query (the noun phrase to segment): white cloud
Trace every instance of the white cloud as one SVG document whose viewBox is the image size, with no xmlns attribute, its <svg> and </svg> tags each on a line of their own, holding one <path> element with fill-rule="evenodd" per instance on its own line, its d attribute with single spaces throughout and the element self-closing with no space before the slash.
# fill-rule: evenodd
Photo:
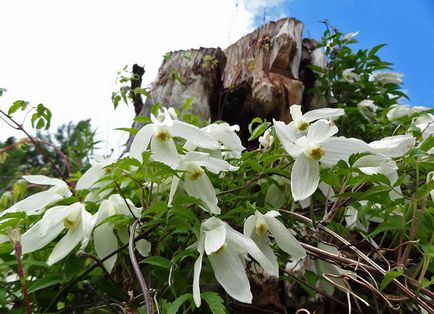
<svg viewBox="0 0 434 314">
<path fill-rule="evenodd" d="M 146 73 L 144 79 L 145 83 L 153 82 L 162 60 L 162 55 L 168 51 L 202 47 L 225 47 L 253 29 L 255 16 L 261 15 L 264 8 L 278 5 L 282 1 L 243 1 L 225 0 L 217 1 L 193 0 L 175 1 L 163 0 L 150 2 L 137 0 L 116 1 L 112 0 L 76 0 L 72 1 L 40 0 L 8 0 L 1 3 L 0 22 L 2 49 L 0 56 L 0 86 L 9 90 L 0 99 L 0 108 L 4 110 L 16 99 L 25 99 L 36 105 L 41 102 L 53 111 L 53 128 L 72 120 L 76 122 L 91 117 L 93 126 L 99 129 L 98 135 L 101 140 L 109 142 L 103 148 L 105 153 L 111 147 L 117 147 L 124 143 L 126 137 L 120 137 L 120 131 L 108 131 L 118 127 L 129 127 L 133 121 L 134 110 L 121 105 L 117 111 L 113 110 L 110 98 L 112 91 L 116 89 L 115 80 L 117 71 L 126 64 L 131 65 L 135 63 L 145 65 Z M 0 119 L 0 141 L 11 135 L 23 136 L 13 132 Z"/>
</svg>

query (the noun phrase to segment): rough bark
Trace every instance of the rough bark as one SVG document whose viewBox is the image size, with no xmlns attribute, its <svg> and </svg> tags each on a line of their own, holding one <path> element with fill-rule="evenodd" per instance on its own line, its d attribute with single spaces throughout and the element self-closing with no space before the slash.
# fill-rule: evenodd
<svg viewBox="0 0 434 314">
<path fill-rule="evenodd" d="M 308 66 L 310 64 L 323 65 L 325 59 L 320 49 L 316 49 L 314 40 L 302 39 L 303 23 L 292 18 L 285 18 L 275 22 L 270 22 L 243 37 L 223 51 L 219 48 L 203 48 L 184 51 L 176 51 L 168 54 L 160 68 L 157 77 L 152 86 L 149 97 L 138 114 L 149 116 L 152 104 L 159 103 L 163 106 L 171 106 L 181 109 L 186 99 L 192 97 L 192 111 L 202 119 L 221 120 L 240 125 L 240 136 L 245 140 L 248 136 L 247 126 L 251 119 L 258 116 L 271 120 L 273 118 L 287 122 L 291 121 L 289 107 L 294 104 L 302 105 L 304 111 L 323 106 L 322 100 L 306 93 L 307 89 L 315 86 L 315 76 Z M 138 122 L 132 126 L 136 128 L 142 127 Z"/>
</svg>

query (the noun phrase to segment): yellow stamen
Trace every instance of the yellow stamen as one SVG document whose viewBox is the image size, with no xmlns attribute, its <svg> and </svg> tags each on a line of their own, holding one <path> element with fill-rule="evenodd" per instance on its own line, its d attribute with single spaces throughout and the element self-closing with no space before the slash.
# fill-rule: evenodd
<svg viewBox="0 0 434 314">
<path fill-rule="evenodd" d="M 268 230 L 268 226 L 264 218 L 262 217 L 260 217 L 256 219 L 255 226 L 255 231 L 258 236 L 262 236 L 262 235 L 266 234 L 267 230 Z"/>
<path fill-rule="evenodd" d="M 324 156 L 325 152 L 319 145 L 314 145 L 308 150 L 306 156 L 314 160 L 319 160 Z"/>
<path fill-rule="evenodd" d="M 163 127 L 158 127 L 154 135 L 157 139 L 158 141 L 163 142 L 167 142 L 171 137 L 171 136 L 167 128 Z"/>
</svg>

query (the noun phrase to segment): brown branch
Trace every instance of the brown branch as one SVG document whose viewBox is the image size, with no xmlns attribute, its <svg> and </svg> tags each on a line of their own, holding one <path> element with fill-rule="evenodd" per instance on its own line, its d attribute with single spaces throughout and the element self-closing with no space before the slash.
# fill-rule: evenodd
<svg viewBox="0 0 434 314">
<path fill-rule="evenodd" d="M 135 242 L 134 238 L 135 234 L 135 230 L 139 220 L 136 220 L 132 225 L 130 229 L 130 234 L 128 246 L 130 260 L 133 267 L 134 272 L 139 282 L 142 292 L 143 293 L 146 305 L 146 310 L 148 314 L 152 314 L 152 300 L 150 296 L 149 290 L 144 279 L 137 261 L 134 250 L 135 250 Z"/>
</svg>

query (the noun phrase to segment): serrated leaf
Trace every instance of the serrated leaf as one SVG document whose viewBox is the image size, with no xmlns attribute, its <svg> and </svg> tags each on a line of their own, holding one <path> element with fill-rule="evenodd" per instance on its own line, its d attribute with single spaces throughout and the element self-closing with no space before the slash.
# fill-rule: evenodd
<svg viewBox="0 0 434 314">
<path fill-rule="evenodd" d="M 217 293 L 209 291 L 201 293 L 201 297 L 208 305 L 210 309 L 213 314 L 224 314 L 228 313 L 228 312 L 224 304 L 224 300 Z"/>
<path fill-rule="evenodd" d="M 191 293 L 187 293 L 183 295 L 182 295 L 173 301 L 170 305 L 167 311 L 167 314 L 176 314 L 181 306 L 183 304 L 189 300 L 192 300 L 192 295 Z"/>
</svg>

